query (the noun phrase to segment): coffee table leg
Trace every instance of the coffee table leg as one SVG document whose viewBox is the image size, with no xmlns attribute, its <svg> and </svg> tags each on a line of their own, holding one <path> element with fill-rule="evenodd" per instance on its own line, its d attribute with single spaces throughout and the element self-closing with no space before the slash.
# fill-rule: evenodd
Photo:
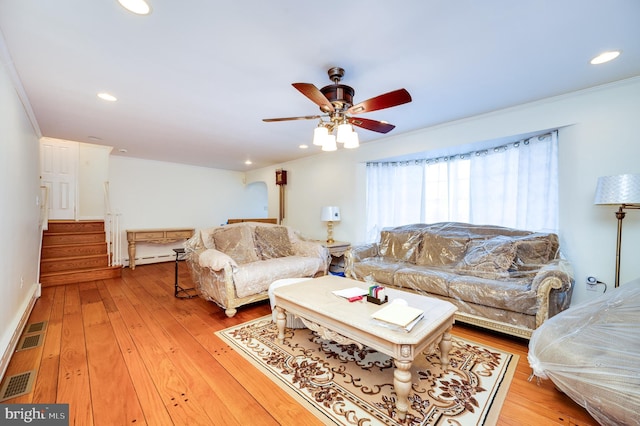
<svg viewBox="0 0 640 426">
<path fill-rule="evenodd" d="M 399 420 L 405 420 L 408 409 L 408 396 L 411 389 L 412 376 L 410 370 L 413 361 L 402 361 L 394 360 L 396 368 L 394 372 L 394 388 L 396 395 L 396 407 Z"/>
<path fill-rule="evenodd" d="M 442 370 L 445 372 L 448 370 L 449 362 L 449 353 L 452 346 L 451 339 L 451 333 L 450 335 L 451 327 L 445 331 L 439 344 L 440 352 L 440 358 Z"/>
<path fill-rule="evenodd" d="M 281 308 L 276 306 L 277 315 L 276 319 L 276 323 L 278 332 L 277 339 L 278 339 L 278 343 L 282 344 L 284 341 L 285 334 L 286 316 L 284 309 Z"/>
</svg>

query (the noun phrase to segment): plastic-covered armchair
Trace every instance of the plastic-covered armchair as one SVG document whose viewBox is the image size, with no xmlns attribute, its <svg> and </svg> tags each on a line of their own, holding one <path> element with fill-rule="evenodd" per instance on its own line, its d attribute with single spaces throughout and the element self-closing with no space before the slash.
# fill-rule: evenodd
<svg viewBox="0 0 640 426">
<path fill-rule="evenodd" d="M 572 307 L 548 320 L 533 333 L 529 345 L 528 359 L 536 377 L 551 379 L 557 388 L 583 407 L 602 425 L 640 425 L 640 279 L 637 279 L 584 304 Z"/>
</svg>

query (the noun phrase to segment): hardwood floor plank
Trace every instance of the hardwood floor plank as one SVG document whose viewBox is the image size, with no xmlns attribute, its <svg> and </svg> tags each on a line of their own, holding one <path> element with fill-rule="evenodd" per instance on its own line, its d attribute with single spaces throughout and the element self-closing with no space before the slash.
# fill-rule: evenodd
<svg viewBox="0 0 640 426">
<path fill-rule="evenodd" d="M 72 306 L 69 310 L 74 313 L 64 315 L 62 326 L 60 361 L 60 367 L 58 377 L 57 403 L 69 403 L 69 415 L 71 424 L 93 426 L 93 413 L 91 391 L 90 387 L 84 331 L 81 312 L 76 312 L 76 307 Z M 71 285 L 66 288 L 69 300 L 79 300 L 77 293 L 77 286 Z M 65 304 L 65 309 L 70 305 Z"/>
<path fill-rule="evenodd" d="M 139 314 L 139 310 L 142 305 L 133 306 L 125 294 L 125 285 L 109 287 L 109 291 L 133 339 L 147 369 L 153 380 L 174 423 L 181 425 L 203 425 L 212 424 L 212 420 L 206 413 L 203 407 L 190 399 L 191 391 L 180 375 L 178 370 L 172 362 L 167 354 L 157 342 L 157 336 L 163 333 L 154 326 L 150 327 Z"/>
<path fill-rule="evenodd" d="M 87 298 L 80 298 L 84 301 L 92 301 L 82 305 L 83 319 L 85 330 L 86 347 L 89 370 L 91 393 L 101 397 L 93 399 L 93 410 L 94 422 L 96 426 L 103 425 L 146 424 L 137 396 L 112 328 L 108 315 L 101 301 L 94 302 L 95 297 Z M 99 294 L 94 283 L 91 294 Z M 113 410 L 113 406 L 118 406 L 119 410 Z"/>
<path fill-rule="evenodd" d="M 144 301 L 144 306 L 138 306 L 138 312 L 151 327 L 156 325 L 162 329 L 163 333 L 156 335 L 158 343 L 162 345 L 183 379 L 192 390 L 192 399 L 197 395 L 203 395 L 204 399 L 198 399 L 199 404 L 204 406 L 210 416 L 216 423 L 241 425 L 249 423 L 258 416 L 263 420 L 265 425 L 277 423 L 270 423 L 268 412 L 262 409 L 256 412 L 255 408 L 260 406 L 251 398 L 248 403 L 243 403 L 243 397 L 233 393 L 226 384 L 233 381 L 233 377 L 221 377 L 222 373 L 227 373 L 222 369 L 216 369 L 217 362 L 210 355 L 147 291 L 148 287 L 132 279 L 127 287 L 127 295 L 131 301 Z M 221 389 L 215 384 L 220 382 L 226 383 Z"/>
<path fill-rule="evenodd" d="M 42 289 L 42 294 L 52 295 L 52 304 L 48 321 L 42 357 L 40 362 L 38 374 L 39 380 L 36 380 L 33 399 L 33 403 L 51 403 L 57 400 L 58 373 L 60 366 L 60 355 L 62 335 L 62 323 L 64 310 L 65 288 L 61 286 Z"/>
<path fill-rule="evenodd" d="M 281 401 L 275 401 L 273 392 L 266 392 L 258 396 L 242 392 L 243 388 L 233 375 L 229 374 L 218 361 L 216 355 L 218 350 L 210 351 L 211 347 L 204 347 L 191 332 L 194 326 L 189 322 L 188 315 L 189 310 L 184 309 L 184 306 L 198 300 L 182 300 L 176 299 L 176 303 L 163 303 L 159 300 L 148 301 L 147 305 L 153 313 L 156 320 L 170 335 L 174 337 L 179 347 L 184 349 L 193 363 L 191 368 L 196 368 L 199 375 L 205 379 L 223 405 L 240 424 L 250 423 L 256 418 L 261 418 L 261 424 L 269 424 L 269 411 L 262 407 L 273 407 L 272 403 L 278 405 Z M 154 284 L 143 281 L 140 286 L 131 286 L 132 290 L 140 297 L 145 297 L 143 290 L 166 297 L 166 292 L 157 293 L 149 288 Z M 209 335 L 218 341 L 217 346 L 220 347 L 224 345 L 211 331 L 210 325 L 206 325 Z M 273 419 L 273 424 L 283 424 L 282 421 L 296 421 L 300 418 Z M 256 376 L 260 374 L 256 369 Z"/>
</svg>

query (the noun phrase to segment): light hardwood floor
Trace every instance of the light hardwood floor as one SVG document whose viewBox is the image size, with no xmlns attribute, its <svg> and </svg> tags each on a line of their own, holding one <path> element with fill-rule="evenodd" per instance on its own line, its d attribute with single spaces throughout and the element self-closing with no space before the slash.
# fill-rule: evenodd
<svg viewBox="0 0 640 426">
<path fill-rule="evenodd" d="M 6 374 L 10 375 L 37 368 L 37 376 L 33 391 L 29 394 L 5 401 L 5 403 L 70 403 L 71 425 L 320 425 L 317 419 L 214 335 L 215 331 L 271 313 L 268 302 L 242 308 L 234 318 L 227 318 L 221 308 L 200 298 L 186 300 L 173 298 L 174 262 L 166 262 L 123 270 L 121 278 L 45 288 L 28 322 L 49 321 L 43 346 L 15 353 Z M 531 371 L 527 362 L 527 341 L 456 325 L 453 334 L 520 355 L 519 363 L 499 420 L 499 425 L 598 425 L 584 409 L 556 390 L 550 381 L 528 381 Z M 180 263 L 180 281 L 183 286 L 191 286 L 186 264 Z"/>
</svg>

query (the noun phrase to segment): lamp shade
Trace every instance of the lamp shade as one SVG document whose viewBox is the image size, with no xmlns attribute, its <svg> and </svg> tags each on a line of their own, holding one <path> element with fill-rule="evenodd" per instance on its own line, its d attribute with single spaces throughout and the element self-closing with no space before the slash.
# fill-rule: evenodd
<svg viewBox="0 0 640 426">
<path fill-rule="evenodd" d="M 625 204 L 640 204 L 640 175 L 634 174 L 622 174 L 624 175 L 607 176 L 599 177 L 595 193 L 594 204 L 612 204 L 616 205 Z"/>
<path fill-rule="evenodd" d="M 324 144 L 325 140 L 328 136 L 328 129 L 323 126 L 319 126 L 314 129 L 313 144 L 314 145 L 321 146 Z"/>
<path fill-rule="evenodd" d="M 324 151 L 335 151 L 337 150 L 336 137 L 335 135 L 329 134 L 329 135 L 325 137 L 323 142 L 322 149 Z"/>
<path fill-rule="evenodd" d="M 322 208 L 321 215 L 321 221 L 339 221 L 341 220 L 339 207 L 335 206 L 326 206 Z"/>
</svg>

